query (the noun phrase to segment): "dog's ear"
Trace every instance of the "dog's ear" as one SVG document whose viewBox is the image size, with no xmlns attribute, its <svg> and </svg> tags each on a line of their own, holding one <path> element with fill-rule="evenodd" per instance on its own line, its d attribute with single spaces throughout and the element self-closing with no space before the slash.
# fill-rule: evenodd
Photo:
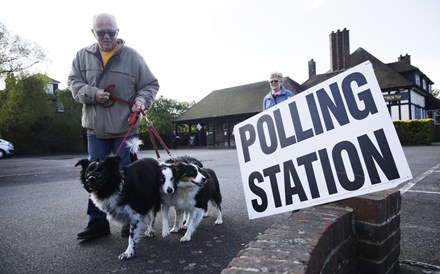
<svg viewBox="0 0 440 274">
<path fill-rule="evenodd" d="M 172 166 L 172 169 L 177 171 L 182 169 L 182 164 L 183 163 L 179 162 L 175 161 L 177 162 L 172 163 L 171 168 Z"/>
<path fill-rule="evenodd" d="M 193 164 L 189 163 L 185 164 L 182 165 L 182 170 L 183 176 L 190 176 L 190 175 L 194 169 L 194 168 Z"/>
<path fill-rule="evenodd" d="M 199 160 L 192 158 L 191 159 L 191 160 L 187 163 L 196 165 L 201 168 L 203 167 L 203 165 Z"/>
<path fill-rule="evenodd" d="M 170 158 L 172 159 L 167 159 L 165 162 L 165 163 L 170 164 L 172 164 L 176 162 L 174 158 Z"/>
<path fill-rule="evenodd" d="M 183 164 L 181 162 L 177 161 L 175 161 L 171 166 L 171 168 L 175 178 L 180 178 L 182 176 L 183 172 Z"/>
<path fill-rule="evenodd" d="M 80 174 L 80 180 L 84 187 L 86 191 L 90 193 L 92 191 L 86 186 L 85 181 L 85 175 L 87 167 L 89 166 L 91 162 L 87 159 L 81 159 L 83 160 L 79 160 L 75 165 L 75 167 L 80 166 L 82 167 Z"/>
<path fill-rule="evenodd" d="M 114 169 L 119 170 L 121 159 L 121 157 L 119 156 L 108 156 L 104 161 L 106 165 L 107 165 L 111 168 L 116 168 Z"/>
<path fill-rule="evenodd" d="M 196 164 L 188 163 L 181 163 L 181 176 L 184 177 L 191 177 L 195 176 L 193 172 L 197 170 L 196 166 L 197 166 Z"/>
<path fill-rule="evenodd" d="M 75 165 L 75 167 L 79 166 L 80 164 L 84 170 L 85 169 L 89 166 L 90 162 L 88 159 L 82 159 L 78 161 Z"/>
</svg>

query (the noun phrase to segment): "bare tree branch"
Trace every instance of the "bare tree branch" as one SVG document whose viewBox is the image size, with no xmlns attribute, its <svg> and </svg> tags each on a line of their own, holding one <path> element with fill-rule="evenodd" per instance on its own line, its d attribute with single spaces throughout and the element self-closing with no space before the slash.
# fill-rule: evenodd
<svg viewBox="0 0 440 274">
<path fill-rule="evenodd" d="M 17 35 L 13 35 L 9 33 L 5 26 L 0 22 L 0 77 L 1 77 L 8 73 L 16 72 L 20 72 L 25 70 L 45 60 L 46 54 L 43 49 L 33 42 L 27 40 Z"/>
</svg>

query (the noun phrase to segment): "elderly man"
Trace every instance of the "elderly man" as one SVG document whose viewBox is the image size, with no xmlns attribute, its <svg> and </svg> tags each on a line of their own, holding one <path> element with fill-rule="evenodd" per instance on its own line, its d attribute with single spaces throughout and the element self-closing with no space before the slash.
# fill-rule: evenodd
<svg viewBox="0 0 440 274">
<path fill-rule="evenodd" d="M 142 57 L 137 51 L 125 45 L 124 40 L 118 38 L 119 31 L 115 17 L 109 14 L 98 14 L 93 17 L 92 33 L 96 39 L 95 43 L 78 51 L 72 65 L 68 80 L 68 85 L 75 100 L 83 105 L 82 110 L 82 126 L 87 130 L 88 152 L 89 160 L 103 159 L 107 156 L 116 152 L 129 128 L 128 118 L 132 112 L 138 111 L 150 108 L 159 88 L 159 84 Z M 89 217 L 88 224 L 85 230 L 78 234 L 78 239 L 95 239 L 110 233 L 109 223 L 106 218 L 106 214 L 98 209 L 89 198 L 87 213 Z M 121 102 L 109 103 L 110 92 L 106 92 L 105 87 L 112 84 L 116 86 L 110 93 L 134 104 L 131 109 Z M 128 165 L 130 161 L 130 153 L 126 146 L 121 146 L 120 154 L 122 166 Z M 137 133 L 138 125 L 136 125 L 128 138 L 132 138 Z M 123 231 L 124 236 L 128 236 L 127 225 Z"/>
</svg>

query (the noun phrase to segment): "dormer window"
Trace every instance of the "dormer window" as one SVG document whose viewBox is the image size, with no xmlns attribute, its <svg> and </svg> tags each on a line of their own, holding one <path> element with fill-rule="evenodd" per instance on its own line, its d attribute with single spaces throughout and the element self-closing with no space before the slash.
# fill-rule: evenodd
<svg viewBox="0 0 440 274">
<path fill-rule="evenodd" d="M 427 88 L 427 83 L 425 79 L 423 79 L 422 83 L 423 81 L 423 90 L 425 90 L 426 92 Z"/>
<path fill-rule="evenodd" d="M 415 81 L 416 85 L 421 86 L 420 79 L 420 75 L 416 74 L 415 75 Z"/>
</svg>

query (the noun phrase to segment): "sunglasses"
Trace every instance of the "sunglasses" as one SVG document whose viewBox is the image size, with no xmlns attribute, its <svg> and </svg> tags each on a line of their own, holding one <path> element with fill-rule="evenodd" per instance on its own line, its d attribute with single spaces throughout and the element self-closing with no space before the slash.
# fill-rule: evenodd
<svg viewBox="0 0 440 274">
<path fill-rule="evenodd" d="M 273 83 L 277 83 L 280 81 L 278 80 L 274 79 L 276 80 L 270 80 L 269 82 L 273 84 Z"/>
<path fill-rule="evenodd" d="M 95 31 L 95 33 L 100 37 L 104 37 L 107 33 L 110 37 L 114 37 L 118 31 L 119 30 L 116 30 L 112 31 Z"/>
</svg>

